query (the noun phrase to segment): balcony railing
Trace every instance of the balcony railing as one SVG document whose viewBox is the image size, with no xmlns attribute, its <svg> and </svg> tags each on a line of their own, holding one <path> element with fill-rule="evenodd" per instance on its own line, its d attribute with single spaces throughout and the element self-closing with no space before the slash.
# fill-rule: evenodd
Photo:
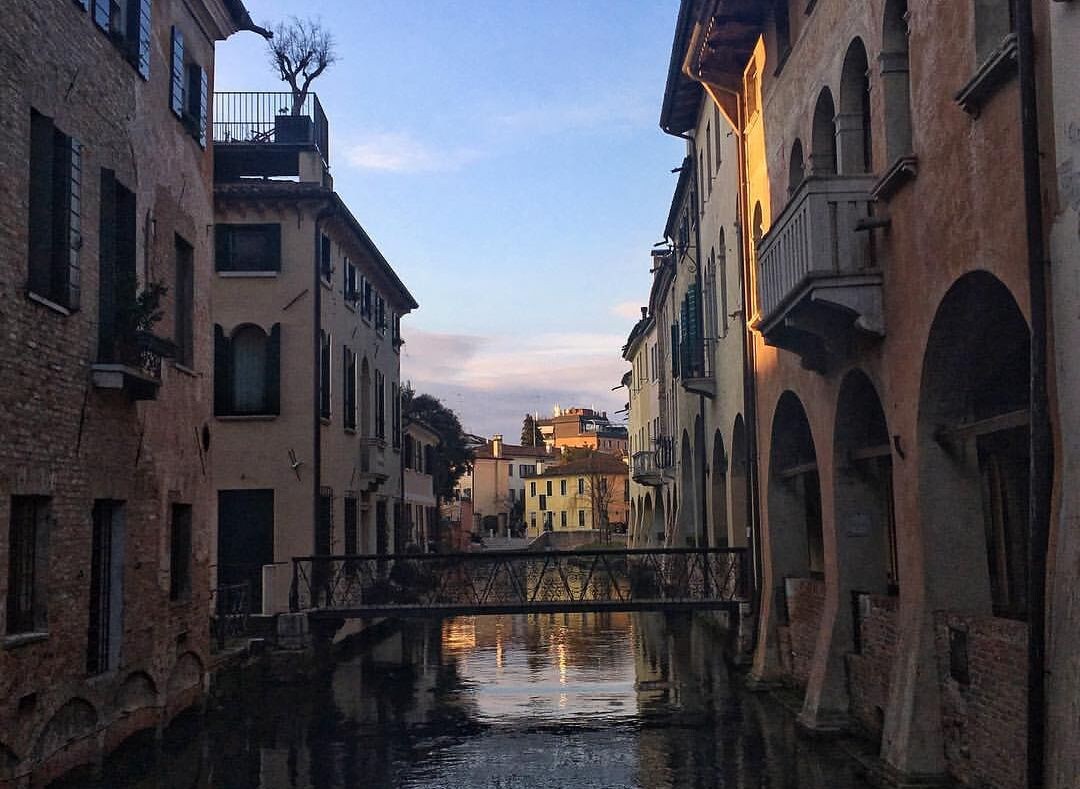
<svg viewBox="0 0 1080 789">
<path fill-rule="evenodd" d="M 871 190 L 875 182 L 873 175 L 808 177 L 801 186 L 758 246 L 758 277 L 760 314 L 767 323 L 774 314 L 808 279 L 821 275 L 859 273 L 870 267 L 869 234 L 856 232 L 856 223 L 870 216 Z"/>
<path fill-rule="evenodd" d="M 632 457 L 632 478 L 634 482 L 643 485 L 657 486 L 662 484 L 664 480 L 664 473 L 658 462 L 657 453 L 652 450 L 636 451 Z"/>
<path fill-rule="evenodd" d="M 715 347 L 716 339 L 709 337 L 704 337 L 680 344 L 680 350 L 683 354 L 682 365 L 681 384 L 686 391 L 697 394 L 703 394 L 710 398 L 714 397 L 716 392 Z"/>
<path fill-rule="evenodd" d="M 803 182 L 757 247 L 757 278 L 760 315 L 755 327 L 761 331 L 767 343 L 798 353 L 807 367 L 824 372 L 832 359 L 849 354 L 853 332 L 877 336 L 885 334 L 881 295 L 881 273 L 873 260 L 871 227 L 873 175 L 810 177 Z"/>
<path fill-rule="evenodd" d="M 169 340 L 158 337 L 147 331 L 136 331 L 130 339 L 116 338 L 109 348 L 104 347 L 100 349 L 98 362 L 93 365 L 92 372 L 94 385 L 98 388 L 124 390 L 135 400 L 155 399 L 161 383 L 162 359 L 176 357 L 176 346 Z"/>
<path fill-rule="evenodd" d="M 215 144 L 308 145 L 316 147 L 325 162 L 329 162 L 329 138 L 327 118 L 316 94 L 308 94 L 297 115 L 291 112 L 293 99 L 291 92 L 222 92 L 214 94 L 213 138 Z"/>
</svg>

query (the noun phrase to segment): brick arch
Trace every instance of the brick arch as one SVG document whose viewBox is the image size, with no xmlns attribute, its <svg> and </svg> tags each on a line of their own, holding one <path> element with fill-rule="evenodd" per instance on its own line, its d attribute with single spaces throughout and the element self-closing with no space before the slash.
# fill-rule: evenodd
<svg viewBox="0 0 1080 789">
<path fill-rule="evenodd" d="M 33 760 L 40 762 L 72 743 L 94 734 L 97 728 L 99 717 L 97 710 L 88 700 L 80 697 L 73 697 L 58 709 L 44 726 L 36 740 L 33 751 Z"/>
<path fill-rule="evenodd" d="M 117 690 L 113 702 L 115 709 L 124 712 L 130 712 L 147 707 L 157 706 L 158 702 L 158 688 L 153 679 L 146 672 L 138 671 L 130 674 Z"/>
<path fill-rule="evenodd" d="M 204 662 L 195 652 L 189 651 L 180 655 L 173 667 L 168 680 L 168 692 L 171 697 L 178 693 L 201 685 L 204 669 Z"/>
</svg>

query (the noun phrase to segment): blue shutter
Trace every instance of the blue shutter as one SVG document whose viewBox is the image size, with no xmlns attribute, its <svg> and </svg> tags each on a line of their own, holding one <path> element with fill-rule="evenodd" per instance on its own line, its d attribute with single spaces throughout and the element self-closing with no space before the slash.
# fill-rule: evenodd
<svg viewBox="0 0 1080 789">
<path fill-rule="evenodd" d="M 89 4 L 89 0 L 74 0 L 75 4 L 83 10 L 87 10 Z"/>
<path fill-rule="evenodd" d="M 171 58 L 171 73 L 170 106 L 172 111 L 178 118 L 182 118 L 184 113 L 185 74 L 184 67 L 184 41 L 182 32 L 175 25 L 172 29 Z"/>
<path fill-rule="evenodd" d="M 137 34 L 134 53 L 136 66 L 139 74 L 144 80 L 148 80 L 150 75 L 151 42 L 152 26 L 152 0 L 138 0 Z"/>
<path fill-rule="evenodd" d="M 93 18 L 98 27 L 107 32 L 110 30 L 111 22 L 111 0 L 94 0 Z"/>
</svg>

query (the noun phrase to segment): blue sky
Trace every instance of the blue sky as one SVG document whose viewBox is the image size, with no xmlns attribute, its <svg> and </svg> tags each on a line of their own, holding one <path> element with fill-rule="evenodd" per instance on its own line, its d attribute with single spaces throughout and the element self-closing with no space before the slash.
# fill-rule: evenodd
<svg viewBox="0 0 1080 789">
<path fill-rule="evenodd" d="M 525 412 L 549 413 L 554 404 L 593 406 L 613 412 L 625 403 L 625 391 L 612 392 L 626 366 L 618 352 L 649 291 L 649 249 L 661 236 L 683 143 L 657 127 L 678 0 L 306 0 L 245 0 L 255 21 L 265 26 L 295 13 L 319 19 L 335 33 L 339 61 L 314 84 L 331 124 L 331 165 L 335 186 L 422 306 L 403 322 L 402 377 L 457 410 L 467 430 L 486 435 L 501 432 L 516 441 Z M 218 46 L 217 90 L 285 90 L 269 66 L 261 39 L 245 32 Z"/>
</svg>

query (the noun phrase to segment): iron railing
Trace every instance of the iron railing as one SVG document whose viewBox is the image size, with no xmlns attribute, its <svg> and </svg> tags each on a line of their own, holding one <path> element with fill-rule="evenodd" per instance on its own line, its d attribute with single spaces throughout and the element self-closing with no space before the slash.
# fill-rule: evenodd
<svg viewBox="0 0 1080 789">
<path fill-rule="evenodd" d="M 289 92 L 222 92 L 214 94 L 213 139 L 215 144 L 308 144 L 316 146 L 321 153 L 324 161 L 329 162 L 329 138 L 327 118 L 317 96 L 309 92 L 297 114 L 292 113 L 293 95 Z"/>
<path fill-rule="evenodd" d="M 245 581 L 237 584 L 223 585 L 211 590 L 211 600 L 214 612 L 211 621 L 211 635 L 218 651 L 223 650 L 230 639 L 243 638 L 249 634 L 249 623 L 251 612 L 251 597 L 250 582 Z"/>
<path fill-rule="evenodd" d="M 441 616 L 462 614 L 551 612 L 605 610 L 657 610 L 729 607 L 748 598 L 746 552 L 743 548 L 666 548 L 571 551 L 511 551 L 472 553 L 294 557 L 290 609 L 336 616 Z"/>
</svg>

